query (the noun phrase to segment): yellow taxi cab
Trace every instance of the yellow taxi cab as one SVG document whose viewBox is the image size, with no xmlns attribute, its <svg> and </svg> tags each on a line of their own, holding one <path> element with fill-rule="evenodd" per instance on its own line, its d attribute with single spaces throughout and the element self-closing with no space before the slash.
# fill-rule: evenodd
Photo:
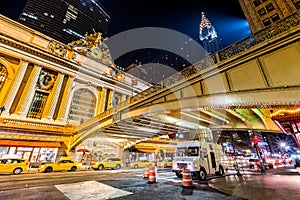
<svg viewBox="0 0 300 200">
<path fill-rule="evenodd" d="M 30 166 L 30 162 L 26 159 L 16 158 L 0 158 L 0 173 L 8 173 L 15 174 L 15 175 L 19 174 L 23 172 L 28 172 Z"/>
<path fill-rule="evenodd" d="M 61 160 L 53 163 L 44 163 L 39 166 L 38 171 L 38 172 L 42 172 L 46 173 L 54 171 L 75 171 L 81 169 L 82 164 L 79 162 L 73 161 L 71 158 L 67 157 L 62 157 Z"/>
<path fill-rule="evenodd" d="M 142 168 L 146 166 L 146 165 L 150 165 L 154 166 L 155 165 L 154 161 L 140 160 L 142 161 L 132 162 L 127 166 L 130 168 L 136 168 L 134 169 L 138 168 Z"/>
<path fill-rule="evenodd" d="M 163 168 L 172 167 L 172 162 L 174 161 L 170 160 L 161 160 L 163 161 L 159 161 L 157 165 L 159 167 Z"/>
<path fill-rule="evenodd" d="M 121 159 L 120 158 L 116 158 L 112 157 L 113 158 L 105 158 L 104 160 L 97 162 L 93 165 L 92 164 L 92 169 L 97 170 L 102 170 L 107 168 L 114 169 L 120 169 L 122 167 L 123 163 Z"/>
</svg>

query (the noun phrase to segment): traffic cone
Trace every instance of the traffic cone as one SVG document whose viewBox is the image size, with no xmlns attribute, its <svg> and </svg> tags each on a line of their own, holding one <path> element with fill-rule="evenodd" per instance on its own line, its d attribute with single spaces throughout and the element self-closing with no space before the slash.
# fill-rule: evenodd
<svg viewBox="0 0 300 200">
<path fill-rule="evenodd" d="M 148 179 L 149 177 L 149 165 L 146 165 L 144 171 L 144 179 Z"/>
<path fill-rule="evenodd" d="M 193 193 L 193 191 L 195 187 L 194 188 L 192 178 L 191 171 L 189 169 L 185 169 L 185 167 L 182 171 L 182 185 L 183 189 L 182 190 L 181 195 L 185 196 L 192 195 Z"/>
<path fill-rule="evenodd" d="M 149 178 L 148 183 L 156 183 L 157 176 L 156 175 L 156 167 L 154 166 L 149 166 Z"/>
<path fill-rule="evenodd" d="M 184 169 L 186 168 L 182 169 L 182 184 L 183 188 L 194 188 L 193 183 L 192 177 L 190 169 Z"/>
</svg>

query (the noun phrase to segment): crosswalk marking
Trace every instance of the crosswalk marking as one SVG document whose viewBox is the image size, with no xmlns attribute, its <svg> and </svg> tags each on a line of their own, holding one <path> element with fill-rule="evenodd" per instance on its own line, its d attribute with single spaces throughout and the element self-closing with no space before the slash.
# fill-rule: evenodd
<svg viewBox="0 0 300 200">
<path fill-rule="evenodd" d="M 71 200 L 104 200 L 128 195 L 133 194 L 133 193 L 119 189 L 110 186 L 96 181 L 86 181 L 82 182 L 69 184 L 65 184 L 55 185 L 55 187 L 59 190 L 67 197 Z"/>
</svg>

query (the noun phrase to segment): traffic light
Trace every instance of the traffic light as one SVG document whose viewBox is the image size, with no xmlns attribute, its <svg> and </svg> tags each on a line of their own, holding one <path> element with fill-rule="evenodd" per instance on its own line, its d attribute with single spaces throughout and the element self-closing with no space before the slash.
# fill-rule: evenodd
<svg viewBox="0 0 300 200">
<path fill-rule="evenodd" d="M 253 142 L 255 146 L 257 145 L 259 141 L 257 136 L 255 134 L 253 137 Z"/>
<path fill-rule="evenodd" d="M 170 132 L 168 135 L 169 139 L 174 139 L 176 136 L 177 135 L 173 132 Z"/>
</svg>

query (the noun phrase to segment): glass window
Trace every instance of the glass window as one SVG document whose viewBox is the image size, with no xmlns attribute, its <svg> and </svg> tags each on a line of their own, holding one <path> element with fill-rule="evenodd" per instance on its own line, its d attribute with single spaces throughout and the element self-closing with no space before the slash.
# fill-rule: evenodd
<svg viewBox="0 0 300 200">
<path fill-rule="evenodd" d="M 254 0 L 253 2 L 255 6 L 256 7 L 260 5 L 261 3 L 261 1 L 259 0 Z"/>
<path fill-rule="evenodd" d="M 20 151 L 32 151 L 33 148 L 31 147 L 18 147 L 17 150 Z"/>
<path fill-rule="evenodd" d="M 16 147 L 10 147 L 8 155 L 9 154 L 15 154 L 16 150 Z"/>
<path fill-rule="evenodd" d="M 199 156 L 199 147 L 188 147 L 188 156 Z"/>
<path fill-rule="evenodd" d="M 87 89 L 80 89 L 74 92 L 73 99 L 71 106 L 69 115 L 69 119 L 77 121 L 83 122 L 92 118 L 93 116 L 94 118 L 96 103 L 96 98 L 94 94 L 94 93 Z"/>
<path fill-rule="evenodd" d="M 34 150 L 31 156 L 31 158 L 30 162 L 33 163 L 37 162 L 38 153 L 40 148 L 34 148 Z"/>
<path fill-rule="evenodd" d="M 271 21 L 268 17 L 267 19 L 263 20 L 263 23 L 266 28 L 268 26 L 271 25 L 272 22 Z"/>
<path fill-rule="evenodd" d="M 34 96 L 33 100 L 28 113 L 27 116 L 29 118 L 41 119 L 43 110 L 44 110 L 45 105 L 47 100 L 48 94 L 48 93 L 41 92 L 37 91 Z"/>
<path fill-rule="evenodd" d="M 272 11 L 273 9 L 274 11 L 274 7 L 272 3 L 269 4 L 265 6 L 267 7 L 265 7 L 268 12 Z"/>
<path fill-rule="evenodd" d="M 0 93 L 4 85 L 6 79 L 8 75 L 7 68 L 6 70 L 5 66 L 0 63 Z"/>
<path fill-rule="evenodd" d="M 180 147 L 176 149 L 176 156 L 182 157 L 187 156 L 187 148 L 185 147 Z"/>
<path fill-rule="evenodd" d="M 2 156 L 3 155 L 7 154 L 8 148 L 9 147 L 0 147 L 0 159 Z"/>
<path fill-rule="evenodd" d="M 280 18 L 278 14 L 277 13 L 271 16 L 271 18 L 272 22 L 276 22 L 276 21 L 280 20 Z"/>
<path fill-rule="evenodd" d="M 299 11 L 300 7 L 300 1 L 296 2 L 294 2 L 294 4 L 297 10 L 298 9 Z"/>
<path fill-rule="evenodd" d="M 258 10 L 258 14 L 261 16 L 265 15 L 266 14 L 266 10 L 264 8 L 260 8 L 262 9 Z"/>
<path fill-rule="evenodd" d="M 40 153 L 38 156 L 38 162 L 54 162 L 57 154 L 58 148 L 41 148 Z"/>
</svg>

